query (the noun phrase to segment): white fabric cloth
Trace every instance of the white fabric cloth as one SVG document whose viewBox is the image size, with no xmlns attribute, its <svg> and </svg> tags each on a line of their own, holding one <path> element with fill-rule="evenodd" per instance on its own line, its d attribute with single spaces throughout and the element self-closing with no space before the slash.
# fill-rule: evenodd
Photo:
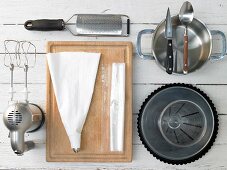
<svg viewBox="0 0 227 170">
<path fill-rule="evenodd" d="M 88 112 L 92 97 L 100 58 L 100 53 L 73 52 L 61 52 L 59 53 L 47 53 L 47 59 L 48 63 L 53 86 L 57 102 L 58 107 L 62 121 L 70 141 L 72 149 L 78 150 L 80 147 L 81 132 Z"/>
</svg>

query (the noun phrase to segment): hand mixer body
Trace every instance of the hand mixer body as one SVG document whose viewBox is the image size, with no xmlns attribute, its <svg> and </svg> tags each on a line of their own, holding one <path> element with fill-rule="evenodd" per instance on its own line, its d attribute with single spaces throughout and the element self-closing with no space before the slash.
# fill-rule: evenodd
<svg viewBox="0 0 227 170">
<path fill-rule="evenodd" d="M 44 123 L 45 119 L 44 113 L 38 105 L 34 104 L 28 102 L 28 94 L 29 92 L 27 87 L 28 83 L 27 78 L 28 80 L 27 72 L 28 74 L 28 68 L 34 68 L 36 61 L 36 49 L 35 45 L 28 41 L 6 40 L 4 42 L 5 50 L 4 65 L 9 68 L 11 73 L 10 76 L 10 100 L 9 105 L 7 109 L 3 115 L 3 119 L 4 123 L 10 132 L 11 146 L 14 152 L 18 155 L 22 155 L 26 151 L 31 149 L 35 146 L 34 142 L 30 141 L 24 142 L 24 136 L 25 132 L 29 133 L 34 132 L 41 128 Z M 23 69 L 25 74 L 25 80 L 24 84 L 26 89 L 22 92 L 25 94 L 25 99 L 21 102 L 13 100 L 14 93 L 17 93 L 13 89 L 13 77 L 14 67 L 18 67 Z M 16 47 L 12 48 L 16 51 L 10 53 L 9 47 L 11 43 Z M 31 56 L 33 53 L 34 59 L 32 65 L 28 56 Z"/>
<path fill-rule="evenodd" d="M 13 150 L 17 155 L 21 155 L 26 151 L 31 149 L 34 147 L 34 143 L 31 141 L 24 142 L 24 136 L 25 132 L 32 132 L 38 130 L 42 125 L 44 121 L 44 115 L 41 109 L 37 106 L 36 105 L 25 102 L 11 102 L 11 103 L 7 109 L 3 116 L 3 120 L 7 128 L 9 129 L 10 133 L 11 142 L 11 146 Z"/>
</svg>

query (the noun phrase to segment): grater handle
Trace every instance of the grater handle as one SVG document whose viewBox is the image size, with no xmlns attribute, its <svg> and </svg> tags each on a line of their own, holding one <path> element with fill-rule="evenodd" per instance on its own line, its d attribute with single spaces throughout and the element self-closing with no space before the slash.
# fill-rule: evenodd
<svg viewBox="0 0 227 170">
<path fill-rule="evenodd" d="M 63 30 L 65 28 L 65 24 L 63 19 L 49 20 L 51 19 L 40 19 L 38 20 L 29 20 L 24 23 L 24 27 L 28 30 L 45 31 L 52 31 Z"/>
</svg>

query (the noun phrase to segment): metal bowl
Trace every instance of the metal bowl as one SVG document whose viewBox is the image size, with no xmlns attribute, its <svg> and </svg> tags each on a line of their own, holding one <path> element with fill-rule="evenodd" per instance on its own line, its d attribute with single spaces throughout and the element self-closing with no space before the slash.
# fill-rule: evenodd
<svg viewBox="0 0 227 170">
<path fill-rule="evenodd" d="M 198 19 L 194 18 L 192 22 L 188 26 L 188 54 L 189 72 L 192 72 L 198 69 L 210 58 L 215 59 L 219 59 L 223 58 L 226 52 L 226 39 L 224 34 L 220 31 L 209 31 L 205 24 Z M 141 51 L 141 36 L 144 34 L 153 33 L 152 44 L 152 50 L 153 56 L 158 64 L 162 69 L 166 70 L 165 66 L 167 51 L 167 40 L 164 35 L 165 29 L 165 20 L 163 20 L 157 27 L 155 30 L 149 29 L 143 30 L 138 34 L 137 45 L 137 51 L 140 57 L 146 59 L 150 59 L 153 57 L 150 55 L 144 55 Z M 172 17 L 173 35 L 173 40 L 174 62 L 173 73 L 183 74 L 183 58 L 184 36 L 185 26 L 181 24 L 178 15 Z M 222 52 L 216 56 L 211 56 L 212 48 L 212 35 L 220 35 L 222 38 Z"/>
</svg>

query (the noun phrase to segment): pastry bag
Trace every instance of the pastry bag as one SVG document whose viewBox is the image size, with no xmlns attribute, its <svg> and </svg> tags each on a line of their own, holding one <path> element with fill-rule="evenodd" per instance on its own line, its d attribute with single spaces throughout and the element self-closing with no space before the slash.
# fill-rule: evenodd
<svg viewBox="0 0 227 170">
<path fill-rule="evenodd" d="M 71 147 L 75 152 L 79 151 L 80 147 L 81 133 L 89 108 L 91 101 L 95 83 L 100 57 L 100 53 L 73 52 L 61 52 L 59 53 L 48 53 L 47 58 L 52 82 L 57 102 L 59 112 L 64 126 L 70 141 Z"/>
</svg>

